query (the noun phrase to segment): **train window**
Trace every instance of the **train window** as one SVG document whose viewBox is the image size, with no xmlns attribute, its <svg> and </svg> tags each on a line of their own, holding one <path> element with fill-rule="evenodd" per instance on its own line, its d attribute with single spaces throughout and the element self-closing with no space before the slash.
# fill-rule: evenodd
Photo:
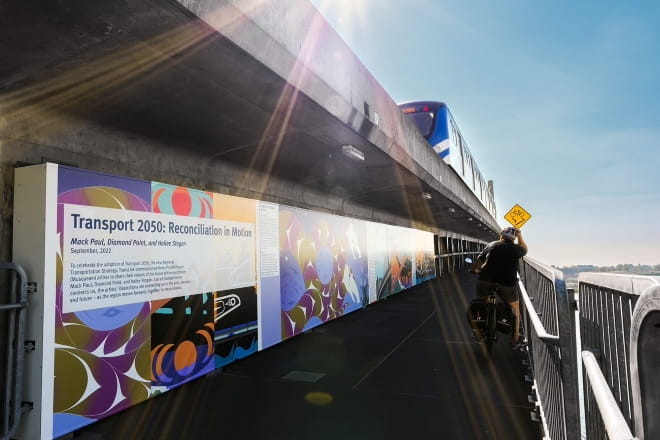
<svg viewBox="0 0 660 440">
<path fill-rule="evenodd" d="M 418 112 L 412 113 L 408 112 L 407 115 L 416 125 L 423 136 L 428 139 L 429 135 L 430 136 L 433 124 L 434 112 Z"/>
<path fill-rule="evenodd" d="M 453 120 L 450 120 L 451 132 L 453 144 L 456 146 L 459 146 L 459 140 L 456 128 L 453 122 Z"/>
</svg>

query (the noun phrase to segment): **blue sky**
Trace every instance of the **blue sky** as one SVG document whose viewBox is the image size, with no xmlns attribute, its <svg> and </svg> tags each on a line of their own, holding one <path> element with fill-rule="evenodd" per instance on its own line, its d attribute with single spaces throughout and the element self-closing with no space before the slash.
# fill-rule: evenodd
<svg viewBox="0 0 660 440">
<path fill-rule="evenodd" d="M 494 181 L 499 224 L 508 225 L 503 216 L 516 202 L 533 215 L 523 229 L 533 259 L 560 266 L 579 264 L 614 265 L 619 263 L 660 264 L 660 30 L 660 2 L 589 1 L 591 2 L 506 0 L 495 2 L 471 0 L 311 0 L 396 102 L 426 99 L 447 102 L 484 176 Z"/>
</svg>

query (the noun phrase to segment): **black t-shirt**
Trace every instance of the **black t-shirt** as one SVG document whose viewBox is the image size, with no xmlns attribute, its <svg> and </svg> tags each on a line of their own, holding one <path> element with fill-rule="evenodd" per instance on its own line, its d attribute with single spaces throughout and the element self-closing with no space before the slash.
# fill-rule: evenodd
<svg viewBox="0 0 660 440">
<path fill-rule="evenodd" d="M 490 281 L 494 281 L 507 286 L 512 286 L 516 284 L 519 258 L 526 256 L 526 251 L 523 247 L 508 240 L 503 240 L 490 243 L 478 257 L 479 260 L 487 260 L 486 264 L 483 268 L 479 275 L 479 280 Z"/>
</svg>

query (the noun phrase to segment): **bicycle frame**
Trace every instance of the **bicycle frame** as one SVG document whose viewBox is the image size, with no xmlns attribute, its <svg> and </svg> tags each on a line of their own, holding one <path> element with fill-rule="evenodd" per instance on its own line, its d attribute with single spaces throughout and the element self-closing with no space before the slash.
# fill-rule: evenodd
<svg viewBox="0 0 660 440">
<path fill-rule="evenodd" d="M 493 344 L 497 341 L 497 299 L 496 292 L 492 291 L 488 297 L 487 302 L 486 331 L 486 335 L 485 340 L 487 352 L 489 356 L 492 354 L 492 348 Z"/>
</svg>

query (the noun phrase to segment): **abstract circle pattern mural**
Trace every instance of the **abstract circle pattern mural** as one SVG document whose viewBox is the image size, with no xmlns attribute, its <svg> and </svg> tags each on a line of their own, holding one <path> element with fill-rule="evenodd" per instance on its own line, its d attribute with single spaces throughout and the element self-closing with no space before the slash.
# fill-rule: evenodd
<svg viewBox="0 0 660 440">
<path fill-rule="evenodd" d="M 151 377 L 152 387 L 156 390 L 163 386 L 162 391 L 178 386 L 192 379 L 212 371 L 214 367 L 213 357 L 214 353 L 214 344 L 213 340 L 214 330 L 214 315 L 213 292 L 173 298 L 165 302 L 160 302 L 159 308 L 154 307 L 151 324 L 152 335 L 151 346 Z"/>
<path fill-rule="evenodd" d="M 152 204 L 154 213 L 160 213 L 202 218 L 213 218 L 213 197 L 212 193 L 202 191 L 178 186 L 153 182 L 152 185 Z"/>
<path fill-rule="evenodd" d="M 368 301 L 368 288 L 367 259 L 364 223 L 344 218 L 318 214 L 311 211 L 290 208 L 280 210 L 280 289 L 282 313 L 282 339 L 287 338 L 361 307 Z"/>
</svg>

